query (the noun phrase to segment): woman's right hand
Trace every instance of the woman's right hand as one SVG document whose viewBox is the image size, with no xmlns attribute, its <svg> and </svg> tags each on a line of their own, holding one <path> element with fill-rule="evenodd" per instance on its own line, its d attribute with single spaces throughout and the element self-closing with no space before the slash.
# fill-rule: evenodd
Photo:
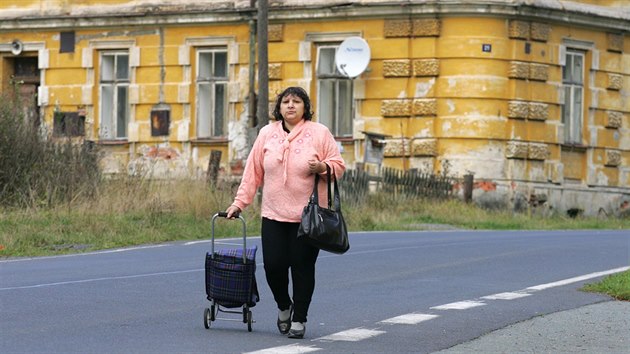
<svg viewBox="0 0 630 354">
<path fill-rule="evenodd" d="M 236 206 L 232 205 L 226 209 L 227 217 L 228 219 L 232 219 L 236 217 L 241 213 L 241 209 Z"/>
</svg>

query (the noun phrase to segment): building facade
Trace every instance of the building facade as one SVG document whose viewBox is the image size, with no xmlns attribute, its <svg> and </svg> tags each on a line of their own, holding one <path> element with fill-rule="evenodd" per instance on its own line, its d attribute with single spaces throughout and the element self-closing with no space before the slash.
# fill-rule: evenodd
<svg viewBox="0 0 630 354">
<path fill-rule="evenodd" d="M 630 5 L 624 0 L 476 0 L 460 1 L 432 0 L 389 1 L 280 0 L 268 2 L 268 72 L 270 101 L 286 86 L 304 86 L 312 98 L 316 119 L 330 127 L 349 166 L 371 168 L 370 147 L 377 150 L 376 165 L 460 176 L 473 173 L 476 182 L 473 198 L 485 206 L 508 207 L 539 206 L 564 213 L 619 215 L 629 208 L 630 188 Z M 94 142 L 105 152 L 103 164 L 106 173 L 134 173 L 169 178 L 205 175 L 212 151 L 222 151 L 221 167 L 224 175 L 235 174 L 246 158 L 257 124 L 249 98 L 251 78 L 257 68 L 253 42 L 257 12 L 250 0 L 217 1 L 97 0 L 25 0 L 0 3 L 0 80 L 4 91 L 17 81 L 28 118 L 55 136 L 72 136 Z M 366 71 L 354 78 L 345 77 L 334 65 L 338 47 L 348 37 L 361 37 L 369 44 L 370 60 Z"/>
</svg>

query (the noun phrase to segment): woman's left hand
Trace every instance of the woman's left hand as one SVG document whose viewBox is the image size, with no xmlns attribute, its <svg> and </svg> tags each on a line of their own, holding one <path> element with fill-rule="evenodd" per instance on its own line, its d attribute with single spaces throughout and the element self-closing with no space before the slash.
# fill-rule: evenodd
<svg viewBox="0 0 630 354">
<path fill-rule="evenodd" d="M 309 170 L 312 174 L 319 173 L 326 171 L 326 167 L 325 163 L 322 162 L 317 160 L 308 160 Z"/>
</svg>

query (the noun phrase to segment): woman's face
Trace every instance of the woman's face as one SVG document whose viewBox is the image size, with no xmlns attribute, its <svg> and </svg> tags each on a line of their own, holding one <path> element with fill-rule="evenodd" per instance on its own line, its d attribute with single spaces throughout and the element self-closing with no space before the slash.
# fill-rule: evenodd
<svg viewBox="0 0 630 354">
<path fill-rule="evenodd" d="M 294 95 L 287 95 L 282 98 L 280 108 L 280 112 L 284 119 L 286 123 L 292 125 L 296 125 L 303 118 L 304 112 L 304 104 L 303 100 L 299 97 Z"/>
</svg>

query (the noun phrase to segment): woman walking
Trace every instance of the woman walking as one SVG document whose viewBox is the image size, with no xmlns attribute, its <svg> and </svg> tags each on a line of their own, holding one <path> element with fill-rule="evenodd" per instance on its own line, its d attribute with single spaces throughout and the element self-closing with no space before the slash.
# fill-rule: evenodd
<svg viewBox="0 0 630 354">
<path fill-rule="evenodd" d="M 315 264 L 320 251 L 296 238 L 302 211 L 312 192 L 315 172 L 325 176 L 327 164 L 339 179 L 346 168 L 335 140 L 328 128 L 320 123 L 312 122 L 311 104 L 307 93 L 301 87 L 289 87 L 277 96 L 273 115 L 276 121 L 265 126 L 261 129 L 247 160 L 242 180 L 233 203 L 226 210 L 228 218 L 232 218 L 251 204 L 258 188 L 262 186 L 262 200 L 261 209 L 262 225 L 261 232 L 264 267 L 267 281 L 279 309 L 277 325 L 280 332 L 292 338 L 304 338 L 307 316 L 315 285 Z M 326 180 L 322 177 L 319 200 L 323 207 L 327 204 Z M 292 283 L 292 297 L 289 293 L 289 270 Z"/>
</svg>

